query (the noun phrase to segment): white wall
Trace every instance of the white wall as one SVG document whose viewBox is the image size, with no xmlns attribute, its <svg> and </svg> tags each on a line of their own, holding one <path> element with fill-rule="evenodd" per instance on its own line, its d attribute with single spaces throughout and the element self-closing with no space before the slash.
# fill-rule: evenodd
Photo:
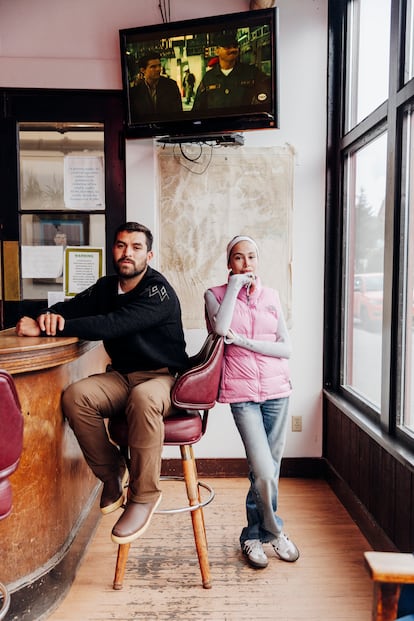
<svg viewBox="0 0 414 621">
<path fill-rule="evenodd" d="M 293 235 L 293 270 L 292 279 L 293 311 L 291 368 L 294 389 L 291 401 L 290 414 L 303 416 L 302 433 L 289 431 L 285 455 L 289 457 L 321 456 L 322 447 L 321 388 L 322 384 L 323 271 L 324 223 L 327 33 L 327 0 L 278 0 L 280 35 L 280 129 L 245 133 L 245 147 L 292 145 L 295 151 Z M 118 29 L 162 22 L 156 0 L 37 0 L 0 0 L 0 86 L 7 87 L 121 89 Z M 141 220 L 157 231 L 155 204 L 155 166 L 152 140 L 128 140 L 126 151 L 127 179 L 127 218 Z M 207 435 L 197 447 L 197 455 L 205 457 L 243 457 L 244 453 L 227 406 L 219 405 L 211 413 Z M 171 21 L 248 10 L 249 0 L 213 0 L 191 3 L 186 0 L 171 0 Z M 190 354 L 196 349 L 203 335 L 193 332 L 187 336 Z M 167 456 L 177 456 L 169 448 Z"/>
</svg>

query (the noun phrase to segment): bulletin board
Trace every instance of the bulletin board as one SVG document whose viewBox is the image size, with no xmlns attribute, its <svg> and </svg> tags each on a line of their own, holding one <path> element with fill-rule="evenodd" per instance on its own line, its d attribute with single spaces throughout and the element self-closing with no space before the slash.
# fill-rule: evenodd
<svg viewBox="0 0 414 621">
<path fill-rule="evenodd" d="M 293 179 L 294 153 L 290 147 L 251 148 L 247 147 L 211 147 L 207 145 L 170 145 L 157 147 L 158 179 L 159 253 L 159 268 L 175 289 L 181 301 L 184 327 L 189 330 L 205 327 L 203 294 L 207 288 L 227 282 L 226 245 L 234 235 L 248 235 L 254 238 L 259 248 L 259 274 L 263 284 L 278 289 L 287 322 L 291 324 L 292 239 Z"/>
</svg>

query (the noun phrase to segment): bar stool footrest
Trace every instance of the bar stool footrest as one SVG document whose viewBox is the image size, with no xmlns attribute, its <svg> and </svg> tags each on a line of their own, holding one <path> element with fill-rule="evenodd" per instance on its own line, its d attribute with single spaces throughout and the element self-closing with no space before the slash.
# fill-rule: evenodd
<svg viewBox="0 0 414 621">
<path fill-rule="evenodd" d="M 197 483 L 198 487 L 207 490 L 209 495 L 203 500 L 193 505 L 188 505 L 183 507 L 167 509 L 159 509 L 154 512 L 157 514 L 175 514 L 187 512 L 192 512 L 196 510 L 204 507 L 211 503 L 215 496 L 215 491 L 211 486 L 204 482 L 199 480 Z M 185 480 L 183 476 L 173 475 L 167 475 L 161 477 L 160 481 L 183 481 Z"/>
<path fill-rule="evenodd" d="M 11 600 L 9 592 L 5 585 L 2 583 L 0 583 L 0 597 L 1 595 L 0 604 L 0 620 L 4 619 L 10 607 Z"/>
</svg>

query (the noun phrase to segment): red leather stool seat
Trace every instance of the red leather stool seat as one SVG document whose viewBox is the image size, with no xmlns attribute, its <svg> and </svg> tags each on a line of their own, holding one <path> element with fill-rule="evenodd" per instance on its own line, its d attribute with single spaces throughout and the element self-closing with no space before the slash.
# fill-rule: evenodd
<svg viewBox="0 0 414 621">
<path fill-rule="evenodd" d="M 186 412 L 178 411 L 164 419 L 164 445 L 191 445 L 199 441 L 203 434 L 202 416 L 196 411 L 190 411 Z M 128 445 L 128 430 L 126 417 L 122 416 L 110 420 L 109 425 L 109 430 L 110 436 L 115 443 L 122 447 Z"/>
</svg>

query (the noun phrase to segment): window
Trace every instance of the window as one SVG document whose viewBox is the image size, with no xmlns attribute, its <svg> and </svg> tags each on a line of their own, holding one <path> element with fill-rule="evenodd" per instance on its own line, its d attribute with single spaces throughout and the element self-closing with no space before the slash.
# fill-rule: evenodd
<svg viewBox="0 0 414 621">
<path fill-rule="evenodd" d="M 390 16 L 391 0 L 353 0 L 348 6 L 347 69 L 347 88 L 346 121 L 347 129 L 350 129 L 362 120 L 387 99 L 388 93 L 389 60 Z"/>
<path fill-rule="evenodd" d="M 402 429 L 414 435 L 414 290 L 414 150 L 414 107 L 411 103 L 405 110 L 403 126 L 403 139 L 402 143 L 404 148 L 402 155 L 403 164 L 402 169 L 404 171 L 402 187 L 402 193 L 406 200 L 402 202 L 402 237 L 404 241 L 403 248 L 402 264 L 403 280 L 404 285 L 402 299 L 402 336 L 401 334 L 403 357 L 401 389 L 402 401 L 402 407 L 398 413 L 397 424 Z"/>
<path fill-rule="evenodd" d="M 344 262 L 345 268 L 344 290 L 345 308 L 343 365 L 342 384 L 370 403 L 379 411 L 381 399 L 382 318 L 384 246 L 384 220 L 386 157 L 386 133 L 383 133 L 365 146 L 346 156 L 345 168 L 346 174 L 344 207 L 346 215 L 345 227 L 346 239 Z"/>
<path fill-rule="evenodd" d="M 414 9 L 412 0 L 407 0 L 406 13 L 406 23 L 405 46 L 405 55 L 404 78 L 405 83 L 414 77 Z"/>
<path fill-rule="evenodd" d="M 92 245 L 105 248 L 104 129 L 101 123 L 58 124 L 54 123 L 19 123 L 20 214 L 21 252 L 22 297 L 26 300 L 45 300 L 60 292 L 63 296 L 63 249 L 67 246 L 85 246 Z"/>
<path fill-rule="evenodd" d="M 327 331 L 326 335 L 325 386 L 339 395 L 385 432 L 407 445 L 414 447 L 414 0 L 330 0 L 331 47 L 329 85 L 330 89 L 329 112 L 328 202 L 327 206 L 326 309 Z M 328 242 L 334 238 L 341 243 Z"/>
</svg>

